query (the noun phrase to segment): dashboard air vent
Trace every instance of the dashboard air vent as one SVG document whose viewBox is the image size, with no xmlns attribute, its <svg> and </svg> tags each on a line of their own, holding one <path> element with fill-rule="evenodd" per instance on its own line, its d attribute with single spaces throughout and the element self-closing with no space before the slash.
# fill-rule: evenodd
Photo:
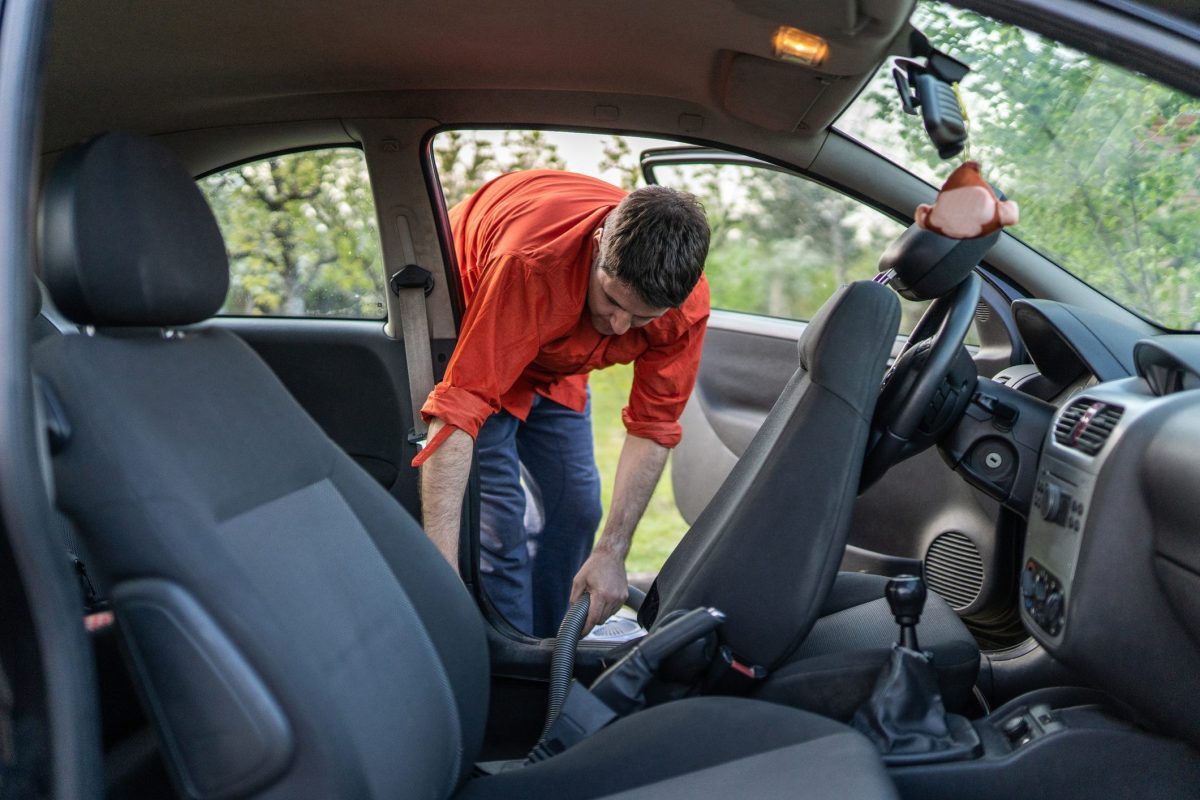
<svg viewBox="0 0 1200 800">
<path fill-rule="evenodd" d="M 984 583 L 984 568 L 980 553 L 970 538 L 958 531 L 950 531 L 941 534 L 934 539 L 926 553 L 925 562 L 926 579 L 931 590 L 942 596 L 953 609 L 961 611 L 969 607 L 978 597 Z"/>
<path fill-rule="evenodd" d="M 1072 402 L 1055 423 L 1054 436 L 1057 443 L 1065 447 L 1078 450 L 1087 455 L 1094 455 L 1100 451 L 1114 430 L 1123 413 L 1123 408 L 1096 401 L 1082 399 Z"/>
</svg>

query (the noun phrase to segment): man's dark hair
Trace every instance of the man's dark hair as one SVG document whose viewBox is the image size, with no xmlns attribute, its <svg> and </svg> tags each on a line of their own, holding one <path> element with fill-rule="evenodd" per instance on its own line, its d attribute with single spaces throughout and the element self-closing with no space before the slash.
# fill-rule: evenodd
<svg viewBox="0 0 1200 800">
<path fill-rule="evenodd" d="M 600 266 L 613 277 L 629 285 L 647 305 L 656 308 L 671 308 L 680 306 L 692 291 L 701 276 L 709 245 L 710 231 L 703 207 L 693 195 L 661 186 L 647 186 L 631 192 L 606 218 L 600 246 Z"/>
</svg>

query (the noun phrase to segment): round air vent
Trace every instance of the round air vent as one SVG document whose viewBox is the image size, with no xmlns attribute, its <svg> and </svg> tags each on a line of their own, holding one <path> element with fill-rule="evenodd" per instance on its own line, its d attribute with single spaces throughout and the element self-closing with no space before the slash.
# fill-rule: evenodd
<svg viewBox="0 0 1200 800">
<path fill-rule="evenodd" d="M 925 563 L 926 580 L 930 588 L 941 596 L 956 610 L 962 610 L 971 605 L 979 595 L 984 582 L 984 567 L 979 551 L 971 540 L 961 532 L 951 531 L 939 535 L 931 544 L 926 554 Z"/>
</svg>

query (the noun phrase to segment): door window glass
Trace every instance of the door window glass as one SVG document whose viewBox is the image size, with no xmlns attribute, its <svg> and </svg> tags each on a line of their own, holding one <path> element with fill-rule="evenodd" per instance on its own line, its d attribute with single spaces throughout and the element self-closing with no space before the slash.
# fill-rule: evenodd
<svg viewBox="0 0 1200 800">
<path fill-rule="evenodd" d="M 333 148 L 280 155 L 217 172 L 200 180 L 200 185 L 217 218 L 224 237 L 230 261 L 230 288 L 221 314 L 361 318 L 386 317 L 383 271 L 374 203 L 362 152 L 353 148 Z"/>
</svg>

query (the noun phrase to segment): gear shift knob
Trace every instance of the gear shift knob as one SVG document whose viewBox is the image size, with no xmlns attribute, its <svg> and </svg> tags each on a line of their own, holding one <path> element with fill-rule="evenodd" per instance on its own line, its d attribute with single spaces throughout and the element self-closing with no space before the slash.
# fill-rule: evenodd
<svg viewBox="0 0 1200 800">
<path fill-rule="evenodd" d="M 915 627 L 918 623 L 926 600 L 926 587 L 922 578 L 917 576 L 899 576 L 886 583 L 885 596 L 895 619 L 901 630 L 900 644 L 909 649 L 919 651 Z"/>
</svg>

